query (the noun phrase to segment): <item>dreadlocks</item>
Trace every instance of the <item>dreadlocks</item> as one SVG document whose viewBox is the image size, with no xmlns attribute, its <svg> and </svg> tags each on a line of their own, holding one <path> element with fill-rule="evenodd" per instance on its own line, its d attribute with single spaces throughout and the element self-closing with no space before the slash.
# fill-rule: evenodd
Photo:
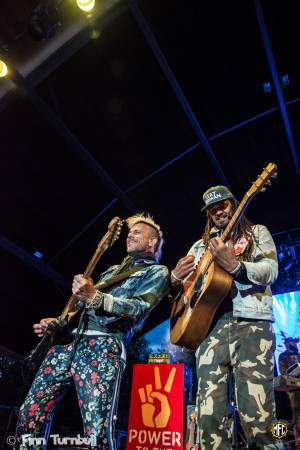
<svg viewBox="0 0 300 450">
<path fill-rule="evenodd" d="M 234 245 L 243 235 L 249 241 L 248 245 L 242 255 L 238 256 L 238 259 L 246 261 L 251 261 L 252 259 L 251 255 L 253 250 L 254 244 L 256 240 L 253 232 L 252 223 L 243 215 L 238 224 L 234 229 L 234 234 L 230 236 Z M 208 248 L 210 237 L 212 227 L 213 229 L 214 223 L 207 209 L 207 223 L 202 238 L 204 242 L 206 248 Z M 234 213 L 239 205 L 238 201 L 234 199 L 230 199 Z"/>
</svg>

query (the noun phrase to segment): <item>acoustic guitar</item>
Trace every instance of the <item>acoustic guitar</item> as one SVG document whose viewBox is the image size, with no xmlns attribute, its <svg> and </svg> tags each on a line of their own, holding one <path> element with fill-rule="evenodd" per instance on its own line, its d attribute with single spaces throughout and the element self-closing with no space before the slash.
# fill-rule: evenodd
<svg viewBox="0 0 300 450">
<path fill-rule="evenodd" d="M 24 361 L 23 366 L 23 374 L 25 379 L 32 378 L 33 373 L 38 369 L 51 346 L 52 346 L 56 338 L 61 335 L 79 311 L 83 308 L 83 304 L 72 294 L 61 314 L 50 323 L 47 329 L 46 333 L 36 347 Z M 109 223 L 107 232 L 100 241 L 92 257 L 83 274 L 84 277 L 90 277 L 96 265 L 105 251 L 117 240 L 120 234 L 123 222 L 119 217 L 114 217 Z"/>
<path fill-rule="evenodd" d="M 194 270 L 183 284 L 183 289 L 182 294 L 177 301 L 174 301 L 171 313 L 170 326 L 170 338 L 172 343 L 195 350 L 206 337 L 215 313 L 222 302 L 229 292 L 232 285 L 232 276 L 214 262 L 210 250 L 206 249 Z M 233 229 L 238 223 L 250 201 L 259 191 L 264 191 L 267 184 L 270 184 L 270 177 L 275 178 L 277 175 L 277 166 L 273 163 L 269 163 L 268 165 L 247 192 L 231 219 L 223 233 L 221 239 L 225 242 L 229 239 Z"/>
</svg>

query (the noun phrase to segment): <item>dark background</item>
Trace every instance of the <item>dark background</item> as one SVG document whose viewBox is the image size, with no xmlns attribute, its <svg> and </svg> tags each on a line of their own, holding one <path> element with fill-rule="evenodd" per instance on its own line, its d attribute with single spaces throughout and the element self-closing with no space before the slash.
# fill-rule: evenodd
<svg viewBox="0 0 300 450">
<path fill-rule="evenodd" d="M 171 160 L 194 146 L 193 150 L 127 194 L 138 210 L 151 212 L 165 231 L 166 242 L 163 262 L 172 268 L 176 261 L 202 233 L 206 217 L 201 211 L 203 190 L 222 182 L 197 137 L 130 10 L 127 10 L 102 30 L 99 38 L 90 41 L 36 87 L 38 94 L 65 123 L 78 139 L 121 189 L 128 189 Z M 131 212 L 118 200 L 104 214 L 99 214 L 115 197 L 102 180 L 72 149 L 33 105 L 28 96 L 15 95 L 14 100 L 1 113 L 1 184 L 0 199 L 2 210 L 0 226 L 1 234 L 31 255 L 37 250 L 43 253 L 43 260 L 70 281 L 75 273 L 82 272 L 112 216 L 127 217 Z M 209 2 L 189 1 L 184 3 L 166 0 L 162 2 L 145 0 L 140 2 L 140 7 L 175 75 L 205 135 L 210 138 L 279 104 L 275 92 L 264 94 L 263 83 L 272 81 L 259 30 L 253 1 Z M 240 199 L 270 160 L 278 164 L 278 178 L 267 192 L 256 197 L 246 213 L 253 223 L 265 223 L 273 234 L 299 227 L 299 180 L 291 154 L 279 109 L 210 141 L 210 145 L 235 195 Z M 6 251 L 0 250 L 2 281 L 0 286 L 3 324 L 1 343 L 23 354 L 34 344 L 30 324 L 41 317 L 57 313 L 68 297 L 69 291 L 60 287 Z M 290 83 L 283 91 L 286 102 L 300 98 L 298 52 L 300 31 L 294 2 L 278 2 L 264 1 L 262 4 L 279 75 L 289 74 Z M 299 104 L 295 102 L 287 107 L 297 152 L 299 144 Z M 122 238 L 103 258 L 96 271 L 124 256 Z M 44 44 L 32 41 L 32 47 Z"/>
<path fill-rule="evenodd" d="M 100 31 L 99 39 L 92 39 L 35 85 L 35 91 L 123 191 L 129 190 L 127 195 L 137 210 L 152 213 L 165 232 L 166 243 L 162 262 L 171 268 L 201 234 L 206 220 L 201 210 L 203 192 L 212 185 L 223 184 L 163 72 L 129 7 Z M 235 195 L 240 200 L 269 161 L 278 164 L 278 177 L 266 192 L 257 196 L 250 205 L 246 215 L 252 222 L 266 224 L 277 242 L 294 251 L 290 290 L 299 288 L 298 238 L 299 216 L 299 172 L 292 156 L 258 25 L 254 0 L 218 1 L 140 0 L 139 6 L 173 72 Z M 1 209 L 0 232 L 3 237 L 25 251 L 27 256 L 38 250 L 43 254 L 42 261 L 68 280 L 69 286 L 65 287 L 42 274 L 2 246 L 0 250 L 1 278 L 1 344 L 23 355 L 27 354 L 36 342 L 30 325 L 41 318 L 59 314 L 70 294 L 70 285 L 73 275 L 83 271 L 113 215 L 125 218 L 132 212 L 119 200 L 106 209 L 116 196 L 62 137 L 27 95 L 16 92 L 0 113 L 1 158 L 0 199 Z M 297 12 L 297 2 L 265 0 L 261 2 L 279 78 L 288 74 L 289 84 L 282 88 L 298 159 L 299 155 L 300 126 L 299 16 Z M 8 44 L 7 56 L 13 61 L 14 39 L 20 29 L 26 35 L 26 19 L 37 2 L 26 2 L 26 13 L 18 20 L 17 2 L 4 2 L 0 6 L 0 42 Z M 122 238 L 104 256 L 96 270 L 95 275 L 108 265 L 120 261 L 124 254 L 124 232 Z M 152 326 L 168 315 L 168 305 L 162 305 L 153 313 Z M 48 44 L 32 42 L 27 37 L 24 53 L 29 60 L 36 47 Z M 271 83 L 272 92 L 266 94 L 262 85 L 266 82 Z M 275 293 L 287 290 L 287 283 L 275 287 Z M 283 270 L 279 279 L 286 283 L 288 272 Z M 33 86 L 29 76 L 26 82 Z M 175 158 L 174 162 L 159 170 Z M 22 49 L 22 39 L 17 43 Z"/>
</svg>

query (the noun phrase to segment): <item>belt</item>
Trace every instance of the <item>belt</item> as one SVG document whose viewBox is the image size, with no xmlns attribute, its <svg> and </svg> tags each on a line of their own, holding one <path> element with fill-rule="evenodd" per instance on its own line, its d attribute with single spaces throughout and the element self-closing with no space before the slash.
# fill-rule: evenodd
<svg viewBox="0 0 300 450">
<path fill-rule="evenodd" d="M 235 320 L 238 322 L 243 322 L 241 321 L 250 322 L 264 322 L 273 323 L 273 321 L 268 319 L 258 319 L 254 318 L 238 317 L 234 317 L 233 315 L 233 311 L 231 311 L 226 313 L 222 316 L 221 316 L 219 320 Z"/>
</svg>

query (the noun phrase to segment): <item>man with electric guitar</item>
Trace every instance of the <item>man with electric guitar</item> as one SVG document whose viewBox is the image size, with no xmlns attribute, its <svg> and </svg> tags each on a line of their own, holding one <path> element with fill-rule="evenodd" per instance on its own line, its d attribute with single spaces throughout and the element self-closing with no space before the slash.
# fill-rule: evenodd
<svg viewBox="0 0 300 450">
<path fill-rule="evenodd" d="M 84 274 L 75 275 L 72 290 L 73 294 L 62 314 L 57 318 L 44 319 L 33 325 L 34 332 L 45 340 L 54 323 L 61 329 L 42 362 L 27 396 L 20 410 L 17 427 L 17 435 L 20 449 L 33 448 L 26 445 L 22 436 L 43 437 L 46 425 L 50 420 L 53 412 L 64 392 L 74 383 L 75 385 L 84 427 L 84 433 L 88 441 L 88 448 L 93 449 L 110 450 L 114 449 L 113 431 L 121 377 L 126 361 L 126 346 L 136 329 L 149 313 L 168 292 L 169 284 L 168 268 L 158 264 L 163 242 L 163 236 L 160 228 L 149 215 L 139 214 L 126 219 L 129 230 L 126 242 L 128 255 L 120 265 L 112 266 L 101 275 L 99 282 L 95 286 L 89 275 L 99 257 L 97 250 Z M 29 358 L 30 362 L 41 355 L 41 345 L 34 350 Z M 103 238 L 97 249 L 100 253 L 106 239 Z M 109 246 L 112 239 L 109 229 Z"/>
<path fill-rule="evenodd" d="M 171 281 L 174 297 L 171 321 L 171 342 L 196 350 L 198 384 L 197 405 L 199 413 L 200 450 L 227 450 L 231 448 L 231 440 L 228 434 L 227 418 L 229 413 L 227 405 L 229 375 L 233 372 L 235 383 L 238 411 L 249 448 L 262 449 L 277 449 L 270 430 L 275 417 L 273 390 L 274 340 L 271 284 L 276 280 L 278 269 L 276 250 L 272 237 L 267 228 L 262 225 L 252 225 L 242 214 L 249 200 L 275 173 L 276 165 L 270 163 L 250 189 L 241 203 L 237 201 L 231 191 L 225 186 L 213 186 L 203 194 L 205 206 L 201 209 L 207 213 L 207 224 L 202 238 L 193 245 L 186 256 L 180 259 L 171 273 Z"/>
</svg>

